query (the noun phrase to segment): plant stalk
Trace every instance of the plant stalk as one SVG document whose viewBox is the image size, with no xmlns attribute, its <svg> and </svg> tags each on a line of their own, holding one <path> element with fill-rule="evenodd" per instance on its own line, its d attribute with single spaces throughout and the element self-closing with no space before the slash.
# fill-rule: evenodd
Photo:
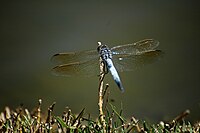
<svg viewBox="0 0 200 133">
<path fill-rule="evenodd" d="M 99 82 L 99 86 L 98 99 L 99 97 L 98 102 L 100 119 L 101 125 L 102 123 L 104 133 L 106 133 L 106 127 L 105 116 L 103 110 L 103 97 L 104 91 L 103 84 L 103 80 L 105 76 L 105 74 L 104 69 L 105 65 L 102 60 L 100 56 L 99 65 L 100 63 L 100 75 Z"/>
</svg>

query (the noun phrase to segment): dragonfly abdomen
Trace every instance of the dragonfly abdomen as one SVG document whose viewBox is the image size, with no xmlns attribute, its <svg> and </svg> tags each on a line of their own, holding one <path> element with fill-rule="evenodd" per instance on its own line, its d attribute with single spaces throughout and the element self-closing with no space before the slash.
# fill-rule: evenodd
<svg viewBox="0 0 200 133">
<path fill-rule="evenodd" d="M 107 59 L 106 61 L 106 65 L 110 72 L 115 82 L 121 91 L 124 92 L 124 89 L 121 81 L 118 73 L 116 69 L 113 64 L 112 60 L 111 59 Z"/>
</svg>

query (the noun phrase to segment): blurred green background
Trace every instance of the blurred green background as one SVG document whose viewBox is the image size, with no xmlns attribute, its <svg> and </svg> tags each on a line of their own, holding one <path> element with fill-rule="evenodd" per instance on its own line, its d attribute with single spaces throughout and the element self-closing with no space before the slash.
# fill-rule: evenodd
<svg viewBox="0 0 200 133">
<path fill-rule="evenodd" d="M 198 0 L 189 1 L 185 0 L 177 1 L 160 1 L 162 0 L 146 1 L 137 0 L 133 1 L 89 1 L 73 2 L 71 1 L 49 2 L 7 1 L 1 2 L 0 9 L 0 58 L 1 62 L 0 69 L 0 110 L 2 111 L 5 106 L 16 107 L 23 103 L 25 107 L 31 109 L 36 106 L 39 98 L 42 98 L 43 102 L 42 110 L 47 110 L 47 108 L 52 102 L 56 101 L 55 113 L 60 115 L 66 106 L 70 107 L 74 113 L 78 113 L 82 108 L 86 108 L 86 113 L 90 113 L 95 118 L 98 114 L 97 98 L 98 86 L 98 77 L 85 78 L 83 77 L 58 77 L 51 74 L 51 69 L 54 65 L 50 61 L 51 56 L 60 52 L 96 49 L 98 40 L 107 44 L 111 47 L 117 45 L 135 42 L 147 38 L 153 38 L 160 41 L 159 49 L 165 52 L 164 57 L 159 61 L 135 71 L 126 73 L 120 73 L 126 91 L 123 95 L 114 83 L 110 75 L 106 77 L 106 83 L 110 83 L 110 97 L 116 101 L 113 104 L 120 108 L 122 102 L 125 117 L 129 118 L 133 115 L 140 119 L 148 119 L 152 121 L 169 120 L 173 118 L 179 113 L 187 109 L 191 109 L 191 115 L 188 117 L 193 120 L 199 120 L 200 116 L 200 86 L 199 82 L 200 78 L 200 54 L 199 50 L 200 46 L 199 40 L 200 34 L 200 9 Z"/>
</svg>

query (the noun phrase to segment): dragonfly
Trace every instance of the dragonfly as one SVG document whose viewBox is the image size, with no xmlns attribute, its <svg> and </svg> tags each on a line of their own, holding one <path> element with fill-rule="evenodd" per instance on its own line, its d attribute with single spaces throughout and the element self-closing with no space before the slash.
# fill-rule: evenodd
<svg viewBox="0 0 200 133">
<path fill-rule="evenodd" d="M 133 43 L 115 46 L 111 48 L 110 49 L 107 45 L 100 43 L 102 42 L 98 42 L 98 46 L 97 50 L 87 50 L 83 51 L 71 52 L 60 53 L 53 55 L 51 59 L 53 63 L 57 64 L 52 70 L 52 71 L 55 75 L 64 76 L 76 76 L 74 75 L 87 76 L 97 75 L 100 73 L 99 68 L 99 58 L 101 57 L 102 60 L 106 68 L 111 74 L 119 89 L 123 92 L 124 92 L 124 88 L 120 79 L 118 72 L 131 71 L 132 71 L 145 65 L 146 64 L 150 64 L 156 61 L 160 58 L 162 54 L 162 50 L 156 50 L 159 45 L 159 41 L 152 39 L 145 39 L 140 41 Z"/>
</svg>

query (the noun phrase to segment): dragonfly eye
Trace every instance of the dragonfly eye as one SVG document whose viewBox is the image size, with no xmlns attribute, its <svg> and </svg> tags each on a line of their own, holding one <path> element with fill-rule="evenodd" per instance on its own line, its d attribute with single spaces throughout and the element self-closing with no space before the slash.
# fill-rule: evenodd
<svg viewBox="0 0 200 133">
<path fill-rule="evenodd" d="M 98 44 L 97 50 L 98 52 L 102 50 L 103 49 L 108 48 L 107 45 L 103 45 L 101 42 L 97 42 Z"/>
<path fill-rule="evenodd" d="M 100 42 L 100 41 L 96 43 L 98 43 L 98 47 L 99 47 L 103 44 Z"/>
<path fill-rule="evenodd" d="M 99 52 L 102 46 L 102 43 L 100 41 L 96 43 L 98 43 L 97 51 Z"/>
</svg>

